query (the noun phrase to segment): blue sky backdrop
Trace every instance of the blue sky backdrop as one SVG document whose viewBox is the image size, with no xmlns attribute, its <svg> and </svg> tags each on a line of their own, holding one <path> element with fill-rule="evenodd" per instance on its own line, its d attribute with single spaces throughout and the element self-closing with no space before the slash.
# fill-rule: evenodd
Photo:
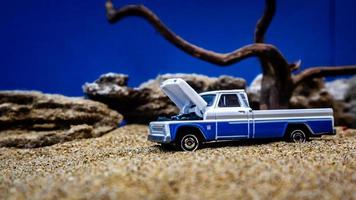
<svg viewBox="0 0 356 200">
<path fill-rule="evenodd" d="M 128 18 L 115 25 L 108 24 L 105 17 L 104 0 L 64 0 L 60 1 L 48 0 L 24 0 L 8 1 L 2 0 L 0 8 L 0 68 L 0 90 L 9 89 L 25 89 L 76 96 L 82 95 L 82 83 L 94 81 L 99 75 L 109 72 L 124 73 L 130 75 L 130 86 L 136 86 L 148 79 L 162 73 L 196 73 L 214 76 L 226 74 L 245 78 L 249 83 L 261 70 L 256 59 L 252 58 L 225 68 L 221 68 L 194 58 L 182 52 L 163 39 L 146 21 L 136 17 Z M 301 58 L 303 67 L 325 65 L 356 64 L 356 2 L 352 0 L 277 0 L 277 12 L 266 36 L 266 42 L 276 45 L 291 62 Z M 264 1 L 260 0 L 145 0 L 113 0 L 117 6 L 132 3 L 145 5 L 154 11 L 168 27 L 187 40 L 208 49 L 220 52 L 228 52 L 252 42 L 255 24 L 262 14 L 264 7 Z"/>
</svg>

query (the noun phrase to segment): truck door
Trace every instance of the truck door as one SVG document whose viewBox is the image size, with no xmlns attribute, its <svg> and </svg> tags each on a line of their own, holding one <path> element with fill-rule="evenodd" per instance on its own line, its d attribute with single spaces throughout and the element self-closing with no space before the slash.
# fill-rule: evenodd
<svg viewBox="0 0 356 200">
<path fill-rule="evenodd" d="M 237 94 L 221 94 L 215 109 L 216 111 L 217 128 L 216 137 L 217 140 L 235 139 L 248 138 L 249 134 L 249 112 L 250 108 L 243 107 L 240 102 Z"/>
</svg>

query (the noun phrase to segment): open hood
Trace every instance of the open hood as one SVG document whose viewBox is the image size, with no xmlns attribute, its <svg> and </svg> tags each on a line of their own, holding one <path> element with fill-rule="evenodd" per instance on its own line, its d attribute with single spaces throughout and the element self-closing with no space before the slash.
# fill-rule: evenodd
<svg viewBox="0 0 356 200">
<path fill-rule="evenodd" d="M 202 117 L 205 110 L 207 106 L 207 104 L 203 98 L 191 87 L 184 80 L 180 78 L 176 78 L 174 79 L 169 79 L 165 81 L 161 84 L 161 88 L 164 93 L 173 101 L 180 110 L 180 113 L 184 113 L 185 114 L 193 111 L 190 110 L 194 108 L 194 112 L 199 116 Z"/>
</svg>

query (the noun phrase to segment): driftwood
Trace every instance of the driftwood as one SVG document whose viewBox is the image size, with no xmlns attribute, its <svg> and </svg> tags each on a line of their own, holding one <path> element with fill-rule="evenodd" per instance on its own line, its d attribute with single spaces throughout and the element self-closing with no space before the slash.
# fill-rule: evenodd
<svg viewBox="0 0 356 200">
<path fill-rule="evenodd" d="M 197 58 L 223 67 L 228 66 L 250 57 L 257 57 L 261 64 L 263 75 L 261 90 L 260 109 L 267 109 L 284 108 L 288 107 L 289 101 L 296 86 L 306 80 L 317 77 L 322 77 L 340 75 L 356 74 L 356 65 L 346 66 L 322 67 L 317 67 L 309 68 L 293 76 L 293 71 L 299 69 L 301 62 L 289 63 L 276 46 L 264 43 L 264 36 L 274 16 L 276 8 L 276 0 L 266 0 L 266 6 L 263 16 L 257 21 L 254 37 L 254 43 L 247 45 L 228 53 L 220 53 L 202 48 L 191 43 L 178 36 L 165 25 L 154 12 L 142 5 L 127 5 L 115 10 L 112 0 L 107 0 L 106 7 L 108 21 L 113 24 L 126 17 L 133 16 L 137 16 L 147 20 L 165 39 L 186 53 Z"/>
</svg>

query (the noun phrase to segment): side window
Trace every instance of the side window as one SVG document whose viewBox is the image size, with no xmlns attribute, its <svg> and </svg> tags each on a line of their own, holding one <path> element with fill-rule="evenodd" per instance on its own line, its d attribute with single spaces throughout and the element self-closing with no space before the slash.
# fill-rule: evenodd
<svg viewBox="0 0 356 200">
<path fill-rule="evenodd" d="M 239 93 L 240 99 L 242 99 L 242 100 L 246 107 L 249 107 L 249 105 L 248 101 L 246 97 L 247 96 L 242 93 Z"/>
<path fill-rule="evenodd" d="M 238 98 L 236 94 L 225 94 L 221 95 L 218 105 L 220 107 L 240 107 L 240 104 Z"/>
</svg>

